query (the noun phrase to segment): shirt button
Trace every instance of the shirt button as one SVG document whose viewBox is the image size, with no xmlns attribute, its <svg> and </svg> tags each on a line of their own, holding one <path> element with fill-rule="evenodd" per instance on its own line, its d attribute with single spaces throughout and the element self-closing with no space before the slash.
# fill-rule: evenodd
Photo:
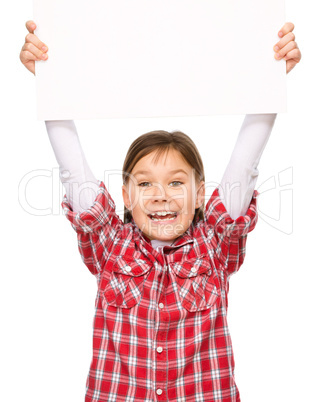
<svg viewBox="0 0 310 402">
<path fill-rule="evenodd" d="M 70 172 L 68 171 L 62 171 L 60 174 L 61 177 L 65 179 L 69 178 L 70 176 Z"/>
<path fill-rule="evenodd" d="M 209 277 L 210 275 L 211 277 L 212 271 L 212 269 L 209 269 L 207 273 Z"/>
<path fill-rule="evenodd" d="M 195 273 L 197 272 L 197 268 L 193 267 L 192 266 L 191 270 L 194 274 Z"/>
<path fill-rule="evenodd" d="M 128 273 L 129 272 L 131 271 L 131 267 L 130 266 L 126 266 L 125 269 Z"/>
<path fill-rule="evenodd" d="M 161 390 L 163 389 L 157 389 L 156 392 L 158 395 L 161 395 L 163 391 Z"/>
<path fill-rule="evenodd" d="M 159 308 L 162 308 L 160 309 L 164 308 L 164 304 L 163 303 L 159 303 Z"/>
<path fill-rule="evenodd" d="M 163 349 L 162 347 L 158 347 L 157 350 L 158 353 L 160 353 L 164 350 Z"/>
</svg>

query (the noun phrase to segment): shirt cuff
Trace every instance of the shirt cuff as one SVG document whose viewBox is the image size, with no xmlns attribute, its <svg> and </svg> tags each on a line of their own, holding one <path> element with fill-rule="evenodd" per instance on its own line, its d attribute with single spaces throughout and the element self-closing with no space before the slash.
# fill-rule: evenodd
<svg viewBox="0 0 310 402">
<path fill-rule="evenodd" d="M 106 224 L 110 222 L 115 215 L 116 217 L 115 208 L 115 204 L 103 182 L 98 180 L 99 189 L 98 188 L 96 197 L 92 206 L 88 209 L 82 212 L 74 212 L 70 204 L 66 195 L 64 195 L 61 205 L 65 215 L 70 222 L 72 226 L 76 232 L 85 233 L 92 233 L 96 231 Z"/>
<path fill-rule="evenodd" d="M 238 238 L 245 235 L 250 232 L 255 228 L 258 219 L 257 206 L 257 198 L 259 194 L 258 190 L 254 190 L 253 195 L 248 208 L 245 214 L 235 219 L 232 219 L 221 200 L 219 193 L 219 187 L 217 187 L 211 196 L 205 208 L 205 218 L 208 224 L 214 227 L 215 232 L 221 237 L 231 237 Z"/>
</svg>

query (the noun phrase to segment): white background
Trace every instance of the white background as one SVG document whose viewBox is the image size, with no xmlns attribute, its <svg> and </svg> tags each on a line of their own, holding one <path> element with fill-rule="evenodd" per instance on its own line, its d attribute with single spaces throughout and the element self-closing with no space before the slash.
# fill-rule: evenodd
<svg viewBox="0 0 310 402">
<path fill-rule="evenodd" d="M 20 64 L 19 55 L 26 33 L 25 22 L 32 17 L 32 3 L 28 0 L 6 3 L 1 26 L 1 142 L 1 280 L 0 284 L 1 328 L 1 376 L 0 399 L 7 402 L 31 401 L 36 402 L 83 402 L 85 383 L 91 359 L 92 337 L 92 324 L 96 291 L 96 282 L 79 257 L 75 233 L 66 219 L 57 209 L 60 203 L 55 189 L 59 183 L 54 183 L 54 214 L 36 216 L 25 211 L 19 200 L 19 188 L 24 176 L 36 171 L 46 173 L 55 171 L 57 164 L 47 137 L 44 122 L 36 120 L 35 77 Z M 258 225 L 248 238 L 246 259 L 239 273 L 231 278 L 229 300 L 229 320 L 236 361 L 236 379 L 243 402 L 305 402 L 310 400 L 308 389 L 309 371 L 309 235 L 308 230 L 310 221 L 308 209 L 309 191 L 309 83 L 309 25 L 301 0 L 288 0 L 286 10 L 286 19 L 295 23 L 296 39 L 303 53 L 303 60 L 288 76 L 288 113 L 279 115 L 272 134 L 260 162 L 257 189 L 268 180 L 277 179 L 280 172 L 293 173 L 293 184 L 262 194 L 258 200 L 260 213 Z M 243 120 L 243 116 L 205 117 L 169 119 L 139 119 L 76 121 L 80 139 L 90 166 L 98 178 L 103 178 L 106 170 L 120 170 L 128 146 L 139 134 L 156 129 L 180 129 L 189 134 L 198 146 L 203 157 L 208 182 L 220 182 Z M 28 205 L 44 208 L 52 207 L 52 179 L 43 176 L 32 179 L 27 186 Z M 114 185 L 109 187 L 119 209 L 122 209 L 120 181 L 116 180 Z M 82 57 L 88 57 L 87 49 L 81 49 Z M 289 201 L 290 193 L 294 197 L 291 207 Z"/>
</svg>

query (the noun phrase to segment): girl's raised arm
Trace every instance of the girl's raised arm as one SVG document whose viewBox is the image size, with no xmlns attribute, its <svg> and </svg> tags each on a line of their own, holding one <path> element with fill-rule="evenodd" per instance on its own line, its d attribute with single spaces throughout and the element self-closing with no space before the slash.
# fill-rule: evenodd
<svg viewBox="0 0 310 402">
<path fill-rule="evenodd" d="M 45 122 L 51 144 L 54 150 L 55 156 L 60 168 L 60 178 L 66 190 L 66 194 L 70 204 L 74 212 L 82 212 L 92 206 L 96 196 L 99 185 L 89 167 L 80 144 L 76 128 L 73 121 L 47 121 Z M 35 75 L 35 61 L 43 61 L 48 59 L 47 51 L 48 47 L 33 33 L 36 28 L 36 24 L 31 20 L 26 22 L 26 27 L 29 33 L 26 35 L 25 42 L 20 53 L 20 59 L 24 66 Z"/>
<path fill-rule="evenodd" d="M 233 220 L 245 214 L 252 198 L 259 171 L 257 168 L 260 158 L 268 140 L 276 118 L 276 114 L 258 114 L 256 115 L 247 115 L 244 120 L 234 150 L 219 187 L 219 195 L 227 211 Z M 281 39 L 274 45 L 275 57 L 276 60 L 286 59 L 286 73 L 289 73 L 301 59 L 301 53 L 295 41 L 294 28 L 294 24 L 287 21 L 277 34 Z"/>
<path fill-rule="evenodd" d="M 259 172 L 257 168 L 259 161 L 270 136 L 277 114 L 250 114 L 246 115 L 240 131 L 228 165 L 225 171 L 219 187 L 219 195 L 227 211 L 233 220 L 245 214 L 248 208 L 253 195 Z"/>
<path fill-rule="evenodd" d="M 57 161 L 60 169 L 60 178 L 66 190 L 66 195 L 74 212 L 83 212 L 93 205 L 99 188 L 99 184 L 88 165 L 80 143 L 74 121 L 70 120 L 62 121 L 45 121 L 47 132 Z"/>
</svg>

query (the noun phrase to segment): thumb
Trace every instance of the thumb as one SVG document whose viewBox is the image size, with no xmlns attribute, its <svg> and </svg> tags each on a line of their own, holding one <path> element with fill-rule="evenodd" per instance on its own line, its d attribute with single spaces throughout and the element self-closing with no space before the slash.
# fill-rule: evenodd
<svg viewBox="0 0 310 402">
<path fill-rule="evenodd" d="M 26 22 L 26 27 L 29 32 L 30 33 L 34 33 L 34 31 L 36 28 L 36 23 L 35 25 L 34 21 L 30 20 Z"/>
</svg>

